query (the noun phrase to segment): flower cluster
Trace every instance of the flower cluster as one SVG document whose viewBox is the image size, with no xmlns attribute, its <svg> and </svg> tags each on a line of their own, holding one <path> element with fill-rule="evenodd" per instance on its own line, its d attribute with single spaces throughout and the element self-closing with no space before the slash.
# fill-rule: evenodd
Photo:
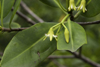
<svg viewBox="0 0 100 67">
<path fill-rule="evenodd" d="M 86 5 L 86 0 L 82 0 L 79 7 L 77 7 L 75 5 L 74 0 L 70 0 L 69 2 L 69 6 L 68 10 L 71 11 L 72 10 L 76 10 L 76 7 L 78 11 L 79 10 L 83 10 L 83 12 L 87 11 L 86 7 L 85 9 Z"/>
<path fill-rule="evenodd" d="M 44 40 L 48 37 L 49 37 L 51 42 L 53 38 L 55 38 L 57 42 L 57 35 L 55 35 L 54 36 L 54 31 L 53 27 L 56 27 L 54 26 L 50 28 L 47 34 L 45 34 L 45 36 Z M 67 28 L 62 21 L 61 24 L 64 28 L 65 30 L 64 32 L 65 40 L 68 44 L 69 42 L 69 32 Z M 56 33 L 57 34 L 58 34 L 59 30 L 60 32 L 61 27 L 59 27 Z"/>
</svg>

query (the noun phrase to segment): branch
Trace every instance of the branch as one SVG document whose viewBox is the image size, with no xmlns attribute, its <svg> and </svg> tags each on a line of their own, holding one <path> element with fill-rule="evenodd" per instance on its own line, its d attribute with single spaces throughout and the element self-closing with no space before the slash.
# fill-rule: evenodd
<svg viewBox="0 0 100 67">
<path fill-rule="evenodd" d="M 36 23 L 36 22 L 32 20 L 28 17 L 22 13 L 17 11 L 16 14 L 21 17 L 28 22 L 33 25 Z M 11 10 L 13 11 L 13 7 Z"/>
<path fill-rule="evenodd" d="M 100 20 L 96 21 L 90 22 L 75 22 L 81 25 L 88 25 L 95 24 L 99 24 L 100 22 Z"/>
<path fill-rule="evenodd" d="M 25 10 L 33 17 L 38 21 L 41 23 L 45 22 L 40 18 L 33 12 L 29 9 L 27 5 L 22 1 L 21 0 L 21 5 L 24 9 Z"/>
<path fill-rule="evenodd" d="M 78 56 L 80 55 L 75 52 L 68 51 L 75 56 L 77 58 L 85 62 L 86 63 L 87 63 L 95 67 L 100 67 L 100 64 L 98 64 L 85 57 L 83 56 Z"/>
<path fill-rule="evenodd" d="M 7 32 L 16 31 L 21 31 L 25 29 L 28 29 L 26 28 L 15 28 L 10 30 L 9 28 L 2 28 L 2 31 L 9 31 Z M 81 25 L 86 25 L 95 24 L 99 24 L 100 22 L 100 21 L 96 21 L 92 22 L 75 22 Z M 29 21 L 32 25 L 33 23 L 32 23 Z M 26 18 L 26 20 L 27 20 L 27 19 Z M 34 23 L 34 24 L 35 24 L 36 23 Z M 80 51 L 80 53 L 81 53 L 81 52 Z"/>
<path fill-rule="evenodd" d="M 55 56 L 52 55 L 47 58 L 52 59 L 61 59 L 72 58 L 76 58 L 73 56 L 57 56 L 53 55 Z"/>
<path fill-rule="evenodd" d="M 2 28 L 2 31 L 8 31 L 6 32 L 17 31 L 21 31 L 25 29 L 29 29 L 27 28 L 15 28 L 11 29 L 7 28 Z"/>
<path fill-rule="evenodd" d="M 80 47 L 79 50 L 79 56 L 83 55 L 82 54 L 82 47 Z"/>
</svg>

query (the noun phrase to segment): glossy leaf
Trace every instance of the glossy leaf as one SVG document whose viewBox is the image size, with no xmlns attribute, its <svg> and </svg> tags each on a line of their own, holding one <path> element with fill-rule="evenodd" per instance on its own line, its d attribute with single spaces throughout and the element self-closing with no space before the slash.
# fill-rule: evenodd
<svg viewBox="0 0 100 67">
<path fill-rule="evenodd" d="M 66 42 L 64 38 L 65 37 L 64 34 L 64 30 L 61 31 L 58 35 L 57 49 L 60 50 L 69 50 L 73 52 L 77 50 L 78 48 L 87 43 L 85 30 L 78 24 L 74 22 L 71 21 L 70 24 L 66 23 L 65 25 L 68 27 L 69 31 L 70 39 L 69 38 L 69 43 L 66 43 Z"/>
<path fill-rule="evenodd" d="M 100 13 L 100 6 L 99 8 L 100 4 L 100 0 L 91 0 L 91 2 L 87 5 L 86 9 L 87 7 L 87 11 L 84 13 L 81 14 L 86 17 L 91 17 L 95 16 Z M 86 1 L 88 2 L 89 0 Z"/>
<path fill-rule="evenodd" d="M 22 31 L 23 32 L 19 32 L 16 36 L 15 35 L 9 44 L 8 45 L 5 51 L 4 50 L 4 54 L 1 62 L 1 67 L 35 67 L 42 61 L 46 58 L 53 52 L 56 50 L 56 43 L 55 38 L 51 43 L 48 37 L 47 39 L 43 41 L 43 40 L 45 33 L 47 33 L 50 27 L 56 23 L 40 23 L 38 24 L 37 24 L 27 29 Z"/>
<path fill-rule="evenodd" d="M 48 5 L 53 7 L 57 7 L 57 6 L 54 2 L 53 0 L 39 0 L 42 2 Z"/>
<path fill-rule="evenodd" d="M 13 5 L 15 1 L 16 0 L 4 0 L 4 4 L 3 13 L 3 17 L 6 17 L 9 12 L 10 12 Z M 0 5 L 0 16 L 1 14 L 1 4 Z M 0 0 L 0 4 L 1 2 L 1 0 Z"/>
</svg>

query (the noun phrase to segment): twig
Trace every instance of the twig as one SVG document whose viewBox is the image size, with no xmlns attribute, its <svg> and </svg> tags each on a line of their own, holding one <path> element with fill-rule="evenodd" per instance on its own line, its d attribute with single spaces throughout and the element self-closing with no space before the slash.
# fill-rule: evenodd
<svg viewBox="0 0 100 67">
<path fill-rule="evenodd" d="M 2 31 L 8 31 L 6 32 L 17 31 L 21 31 L 25 29 L 28 29 L 26 28 L 15 28 L 11 29 L 7 28 L 2 28 Z"/>
<path fill-rule="evenodd" d="M 33 17 L 38 21 L 41 23 L 45 22 L 40 18 L 33 12 L 31 11 L 23 1 L 21 1 L 21 6 Z"/>
<path fill-rule="evenodd" d="M 82 47 L 80 47 L 79 50 L 79 55 L 81 58 L 82 52 Z"/>
<path fill-rule="evenodd" d="M 73 56 L 57 56 L 53 55 L 55 56 L 52 55 L 47 58 L 52 59 L 61 59 L 72 58 L 76 58 Z"/>
<path fill-rule="evenodd" d="M 70 20 L 73 21 L 74 21 L 74 19 L 73 12 L 71 11 L 67 13 L 71 14 L 70 15 Z"/>
<path fill-rule="evenodd" d="M 83 25 L 87 25 L 98 24 L 100 23 L 100 20 L 96 21 L 90 22 L 77 22 L 78 24 Z"/>
<path fill-rule="evenodd" d="M 11 30 L 8 28 L 3 28 L 2 31 L 9 31 L 7 32 L 16 31 L 21 31 L 25 29 L 28 29 L 26 28 L 16 28 Z M 78 24 L 82 25 L 86 25 L 95 24 L 99 24 L 100 22 L 100 21 L 95 21 L 93 22 L 78 22 Z M 76 23 L 77 23 L 77 22 L 76 21 Z"/>
<path fill-rule="evenodd" d="M 32 20 L 28 17 L 22 13 L 17 11 L 16 14 L 21 17 L 28 22 L 33 25 L 36 23 L 36 22 Z M 13 12 L 13 7 L 12 10 Z"/>
<path fill-rule="evenodd" d="M 75 56 L 77 58 L 85 62 L 86 63 L 87 63 L 95 67 L 100 67 L 100 64 L 98 64 L 85 57 L 83 56 L 78 56 L 80 55 L 75 52 L 68 51 Z"/>
</svg>

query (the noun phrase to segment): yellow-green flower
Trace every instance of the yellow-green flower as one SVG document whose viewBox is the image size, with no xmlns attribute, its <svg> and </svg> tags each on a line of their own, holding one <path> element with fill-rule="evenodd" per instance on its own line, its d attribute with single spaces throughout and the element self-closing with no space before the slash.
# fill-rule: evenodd
<svg viewBox="0 0 100 67">
<path fill-rule="evenodd" d="M 87 11 L 86 6 L 86 0 L 82 0 L 80 6 L 79 5 L 78 10 L 83 10 L 83 12 Z"/>
<path fill-rule="evenodd" d="M 69 5 L 68 10 L 71 11 L 72 9 L 76 10 L 76 6 L 75 5 L 74 0 L 69 0 Z"/>
<path fill-rule="evenodd" d="M 50 30 L 49 29 L 48 34 L 45 34 L 46 38 L 45 36 L 44 40 L 48 37 L 50 37 L 50 41 L 52 41 L 53 37 L 56 38 L 57 36 L 58 35 L 54 35 L 53 29 L 51 27 Z"/>
</svg>

